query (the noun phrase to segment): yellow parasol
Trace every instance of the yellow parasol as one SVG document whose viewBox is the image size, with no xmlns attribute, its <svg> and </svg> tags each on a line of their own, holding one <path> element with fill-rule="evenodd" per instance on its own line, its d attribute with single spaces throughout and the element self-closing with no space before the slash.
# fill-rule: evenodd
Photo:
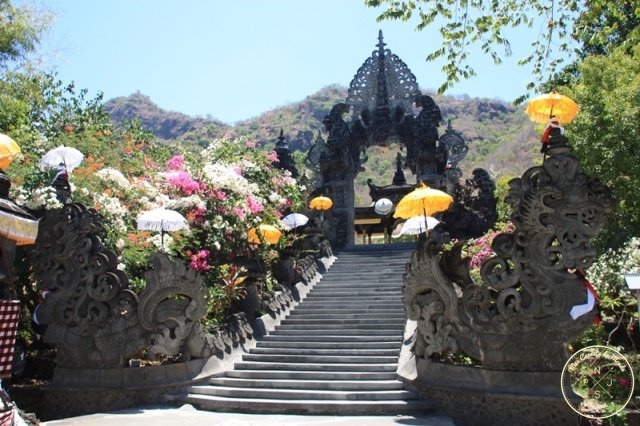
<svg viewBox="0 0 640 426">
<path fill-rule="evenodd" d="M 333 203 L 331 199 L 325 196 L 319 196 L 314 198 L 310 201 L 309 206 L 311 209 L 323 211 L 330 209 L 332 207 Z"/>
<path fill-rule="evenodd" d="M 264 241 L 269 244 L 276 244 L 279 240 L 281 236 L 281 231 L 277 228 L 272 225 L 262 224 L 255 228 L 251 228 L 248 232 L 248 241 L 253 244 L 261 244 L 259 234 L 263 236 Z"/>
<path fill-rule="evenodd" d="M 430 216 L 435 213 L 447 210 L 453 201 L 453 198 L 448 194 L 442 191 L 430 188 L 421 182 L 421 186 L 405 196 L 401 199 L 397 206 L 393 217 L 408 219 L 413 217 L 422 215 L 426 216 Z"/>
<path fill-rule="evenodd" d="M 568 123 L 572 121 L 579 111 L 579 107 L 577 103 L 567 96 L 561 95 L 554 89 L 551 93 L 538 96 L 528 102 L 525 112 L 532 121 L 540 123 L 546 124 L 552 116 L 556 117 L 559 123 Z"/>
<path fill-rule="evenodd" d="M 4 169 L 8 167 L 16 157 L 20 154 L 21 150 L 20 148 L 14 140 L 8 136 L 4 134 L 0 134 L 0 169 Z"/>
</svg>

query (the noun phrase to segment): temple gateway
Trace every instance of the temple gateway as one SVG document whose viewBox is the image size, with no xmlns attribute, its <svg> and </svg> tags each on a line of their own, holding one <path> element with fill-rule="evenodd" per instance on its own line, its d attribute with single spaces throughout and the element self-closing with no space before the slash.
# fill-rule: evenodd
<svg viewBox="0 0 640 426">
<path fill-rule="evenodd" d="M 307 156 L 307 164 L 317 171 L 315 194 L 322 194 L 331 198 L 334 204 L 330 214 L 326 216 L 328 236 L 333 247 L 339 248 L 355 242 L 355 233 L 369 236 L 374 232 L 383 232 L 388 236 L 401 221 L 392 218 L 397 202 L 421 182 L 454 196 L 454 207 L 441 215 L 441 227 L 453 237 L 466 238 L 482 236 L 496 221 L 494 192 L 495 186 L 488 173 L 482 169 L 474 169 L 472 177 L 462 182 L 462 171 L 458 165 L 468 153 L 468 147 L 461 135 L 452 128 L 450 120 L 442 135 L 438 129 L 443 120 L 440 109 L 431 97 L 421 93 L 415 76 L 402 60 L 387 48 L 380 30 L 376 48 L 358 70 L 350 84 L 346 101 L 335 105 L 323 122 L 328 133 L 326 142 L 319 137 Z M 367 161 L 367 148 L 374 146 L 388 146 L 392 143 L 398 143 L 405 154 L 399 153 L 396 161 L 397 169 L 392 182 L 386 185 L 368 180 L 372 202 L 372 207 L 355 207 L 354 179 Z M 382 215 L 375 212 L 373 203 L 383 198 L 389 199 L 395 207 L 389 213 Z M 415 182 L 406 182 L 404 171 L 407 167 L 414 174 Z M 348 122 L 344 119 L 349 112 L 351 117 Z"/>
</svg>

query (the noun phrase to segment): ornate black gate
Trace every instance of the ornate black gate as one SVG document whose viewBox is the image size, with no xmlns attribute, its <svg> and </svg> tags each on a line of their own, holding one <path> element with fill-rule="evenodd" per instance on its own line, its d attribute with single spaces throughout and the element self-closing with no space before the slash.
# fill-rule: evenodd
<svg viewBox="0 0 640 426">
<path fill-rule="evenodd" d="M 443 135 L 439 135 L 438 128 L 442 120 L 440 109 L 431 97 L 421 93 L 415 76 L 401 59 L 386 48 L 380 30 L 377 48 L 358 70 L 350 85 L 346 102 L 336 104 L 323 121 L 329 134 L 326 143 L 319 137 L 306 158 L 317 166 L 318 176 L 316 192 L 321 192 L 333 199 L 332 215 L 328 216 L 331 246 L 338 247 L 354 243 L 354 180 L 367 159 L 366 149 L 371 146 L 387 146 L 391 143 L 399 143 L 406 151 L 403 166 L 410 169 L 416 177 L 416 183 L 422 181 L 435 188 L 443 190 L 459 198 L 468 192 L 459 183 L 462 173 L 457 164 L 467 155 L 468 147 L 460 134 L 453 130 L 450 123 Z M 414 185 L 397 185 L 394 179 L 394 184 L 383 188 L 370 184 L 373 202 L 384 193 L 395 192 L 402 195 L 412 189 Z M 495 207 L 488 221 L 475 221 L 483 226 L 472 234 L 482 235 L 495 220 Z M 350 111 L 351 118 L 348 123 L 344 117 Z M 473 186 L 476 182 L 468 181 L 467 186 Z M 419 112 L 414 116 L 414 105 Z M 485 171 L 482 177 L 489 177 Z M 489 198 L 493 199 L 492 190 Z"/>
</svg>

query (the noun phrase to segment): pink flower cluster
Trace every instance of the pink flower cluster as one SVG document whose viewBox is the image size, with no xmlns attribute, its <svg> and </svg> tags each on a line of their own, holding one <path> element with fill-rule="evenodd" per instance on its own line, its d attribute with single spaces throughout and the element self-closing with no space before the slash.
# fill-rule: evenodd
<svg viewBox="0 0 640 426">
<path fill-rule="evenodd" d="M 256 214 L 261 212 L 264 210 L 264 206 L 259 202 L 249 195 L 247 198 L 247 205 L 251 213 Z"/>
<path fill-rule="evenodd" d="M 186 195 L 191 195 L 200 190 L 205 186 L 192 178 L 190 174 L 184 171 L 178 171 L 174 173 L 167 179 L 168 183 L 182 190 Z"/>
<path fill-rule="evenodd" d="M 200 250 L 197 254 L 190 254 L 190 261 L 189 266 L 193 269 L 199 272 L 207 272 L 211 267 L 209 264 L 210 254 L 210 250 Z"/>
<path fill-rule="evenodd" d="M 272 150 L 272 151 L 267 154 L 266 155 L 268 161 L 272 163 L 275 162 L 279 162 L 279 160 L 278 156 L 276 152 Z"/>
<path fill-rule="evenodd" d="M 467 267 L 471 269 L 480 267 L 483 261 L 494 255 L 495 253 L 491 247 L 493 240 L 498 234 L 508 232 L 506 233 L 512 232 L 514 228 L 512 224 L 509 223 L 501 229 L 490 232 L 486 234 L 482 237 L 474 241 L 469 249 L 473 253 Z"/>
<path fill-rule="evenodd" d="M 174 155 L 167 163 L 167 168 L 170 170 L 175 171 L 179 171 L 184 170 L 184 156 L 182 155 Z"/>
</svg>

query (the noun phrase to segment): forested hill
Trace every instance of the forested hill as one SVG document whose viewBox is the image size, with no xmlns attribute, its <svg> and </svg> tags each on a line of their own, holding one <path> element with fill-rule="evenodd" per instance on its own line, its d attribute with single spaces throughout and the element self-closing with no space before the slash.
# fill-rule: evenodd
<svg viewBox="0 0 640 426">
<path fill-rule="evenodd" d="M 206 145 L 208 140 L 228 134 L 239 136 L 248 136 L 262 145 L 272 146 L 282 128 L 291 149 L 306 152 L 315 139 L 318 131 L 322 129 L 322 136 L 326 139 L 322 121 L 334 104 L 346 100 L 347 89 L 340 86 L 329 86 L 297 102 L 276 108 L 251 119 L 237 123 L 232 126 L 213 119 L 190 117 L 181 113 L 165 111 L 158 107 L 146 96 L 140 93 L 112 99 L 106 103 L 106 107 L 115 122 L 138 117 L 143 126 L 151 130 L 161 139 Z M 444 133 L 447 121 L 451 120 L 453 128 L 462 134 L 469 145 L 470 150 L 463 168 L 469 172 L 476 167 L 483 167 L 499 175 L 519 175 L 533 164 L 534 158 L 540 155 L 534 124 L 530 122 L 522 111 L 501 100 L 473 98 L 466 96 L 432 96 L 440 108 L 445 121 L 439 132 Z M 380 185 L 380 169 L 394 168 L 395 149 L 373 149 L 370 158 L 375 157 L 366 167 Z M 367 178 L 365 171 L 359 178 Z"/>
<path fill-rule="evenodd" d="M 167 111 L 159 107 L 147 96 L 139 92 L 137 92 L 126 97 L 119 97 L 113 98 L 107 101 L 104 106 L 114 122 L 120 123 L 138 118 L 143 126 L 153 132 L 159 139 L 166 140 L 172 140 L 179 139 L 188 133 L 199 129 L 208 128 L 218 129 L 222 132 L 230 126 L 217 120 L 208 118 L 192 117 L 182 113 Z"/>
</svg>

